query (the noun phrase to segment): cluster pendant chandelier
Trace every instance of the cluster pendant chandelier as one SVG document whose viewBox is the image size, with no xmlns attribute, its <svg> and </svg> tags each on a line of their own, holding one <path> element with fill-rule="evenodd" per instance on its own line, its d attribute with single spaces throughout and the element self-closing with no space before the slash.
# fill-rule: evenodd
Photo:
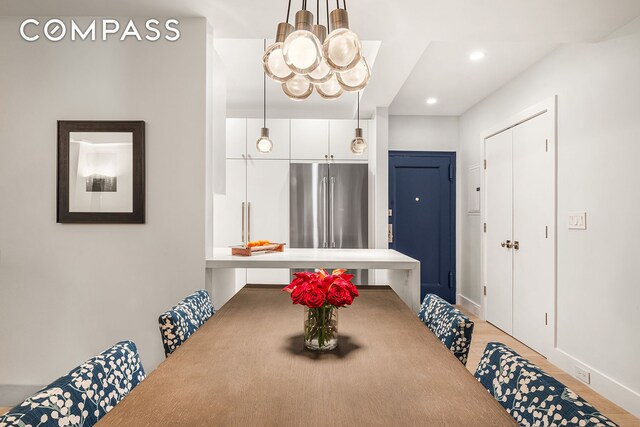
<svg viewBox="0 0 640 427">
<path fill-rule="evenodd" d="M 358 35 L 349 29 L 346 0 L 343 0 L 343 8 L 340 8 L 340 0 L 336 1 L 338 7 L 329 13 L 329 0 L 326 0 L 327 27 L 319 24 L 320 9 L 320 0 L 316 0 L 316 24 L 313 14 L 307 10 L 307 0 L 302 0 L 302 9 L 295 14 L 295 27 L 289 23 L 291 4 L 289 0 L 286 22 L 278 24 L 275 42 L 266 49 L 263 55 L 264 72 L 273 80 L 282 84 L 283 91 L 291 100 L 303 100 L 309 97 L 315 89 L 322 98 L 330 100 L 339 98 L 345 92 L 358 92 L 368 85 L 371 72 L 366 60 L 362 55 L 362 47 Z"/>
</svg>

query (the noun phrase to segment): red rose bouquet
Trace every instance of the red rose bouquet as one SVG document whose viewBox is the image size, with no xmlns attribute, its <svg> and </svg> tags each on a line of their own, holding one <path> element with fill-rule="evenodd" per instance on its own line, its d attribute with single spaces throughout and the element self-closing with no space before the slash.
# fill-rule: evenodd
<svg viewBox="0 0 640 427">
<path fill-rule="evenodd" d="M 357 288 L 351 281 L 353 275 L 347 274 L 345 269 L 335 270 L 330 274 L 322 269 L 316 272 L 295 273 L 293 281 L 282 290 L 291 294 L 291 298 L 294 304 L 305 305 L 305 346 L 314 350 L 329 350 L 337 347 L 337 309 L 352 304 L 354 298 L 359 296 Z"/>
</svg>

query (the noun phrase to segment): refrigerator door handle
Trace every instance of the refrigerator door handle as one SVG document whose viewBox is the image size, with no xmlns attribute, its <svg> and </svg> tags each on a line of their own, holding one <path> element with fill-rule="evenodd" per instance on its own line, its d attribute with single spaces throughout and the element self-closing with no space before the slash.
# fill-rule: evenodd
<svg viewBox="0 0 640 427">
<path fill-rule="evenodd" d="M 328 197 L 327 178 L 323 176 L 322 180 L 323 202 L 324 205 L 323 208 L 325 212 L 328 210 Z M 327 236 L 327 223 L 326 218 L 323 222 L 323 241 L 322 245 L 323 249 L 328 247 Z"/>
<path fill-rule="evenodd" d="M 335 185 L 335 178 L 331 176 L 330 181 L 330 199 L 329 203 L 330 205 L 329 210 L 330 232 L 331 237 L 331 241 L 330 248 L 336 248 L 334 229 L 334 217 Z"/>
</svg>

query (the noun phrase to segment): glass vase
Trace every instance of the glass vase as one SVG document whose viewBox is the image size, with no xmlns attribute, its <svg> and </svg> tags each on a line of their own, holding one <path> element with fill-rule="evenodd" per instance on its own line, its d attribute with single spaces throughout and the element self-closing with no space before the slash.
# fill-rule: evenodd
<svg viewBox="0 0 640 427">
<path fill-rule="evenodd" d="M 335 349 L 338 344 L 338 309 L 332 305 L 326 304 L 322 307 L 318 308 L 312 308 L 304 307 L 304 344 L 306 348 L 316 351 L 325 351 Z"/>
</svg>

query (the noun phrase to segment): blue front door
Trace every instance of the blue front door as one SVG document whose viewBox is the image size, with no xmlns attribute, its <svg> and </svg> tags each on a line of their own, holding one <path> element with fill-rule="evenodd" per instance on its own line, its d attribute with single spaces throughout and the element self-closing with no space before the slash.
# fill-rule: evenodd
<svg viewBox="0 0 640 427">
<path fill-rule="evenodd" d="M 416 259 L 421 262 L 421 301 L 427 293 L 436 294 L 451 303 L 455 303 L 456 288 L 455 277 L 455 168 L 456 160 L 455 153 L 445 152 L 414 152 L 393 151 L 389 153 L 389 222 L 392 226 L 393 241 L 389 243 L 389 247 Z"/>
</svg>

